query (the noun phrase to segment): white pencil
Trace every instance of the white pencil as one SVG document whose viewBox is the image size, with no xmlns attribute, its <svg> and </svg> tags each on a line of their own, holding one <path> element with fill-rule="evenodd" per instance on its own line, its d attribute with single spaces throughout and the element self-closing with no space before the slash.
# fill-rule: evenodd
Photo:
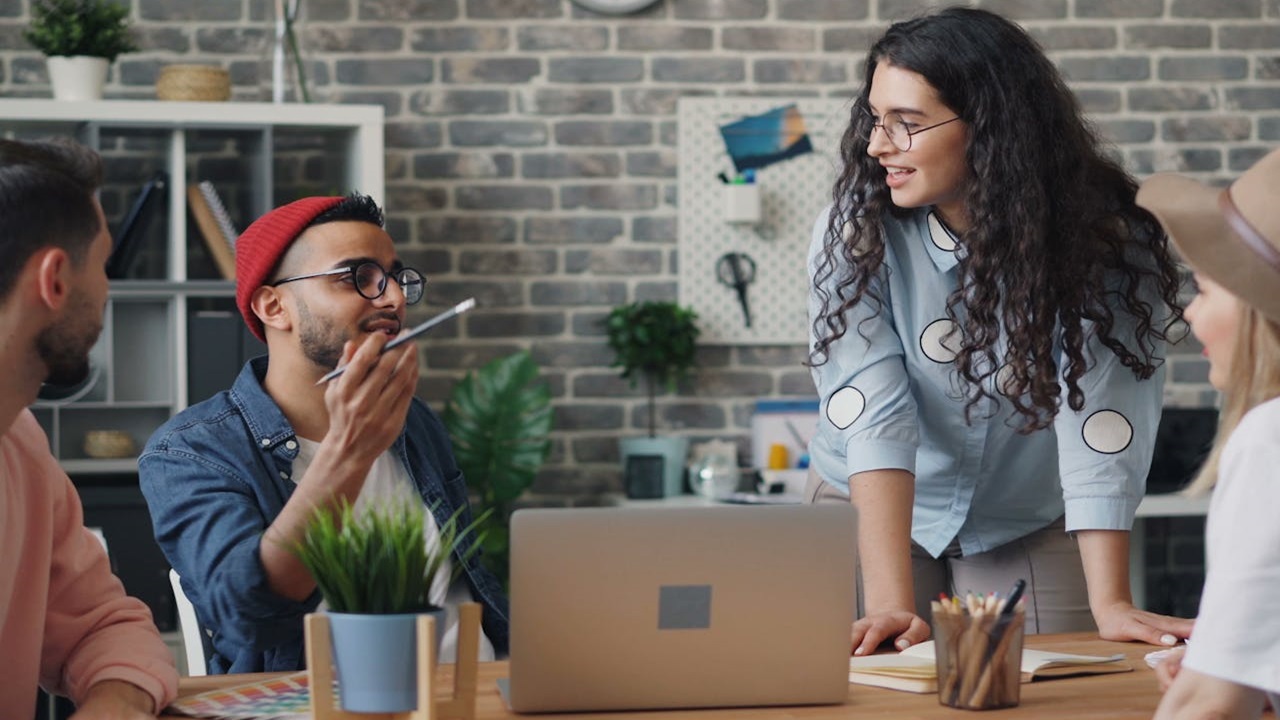
<svg viewBox="0 0 1280 720">
<path fill-rule="evenodd" d="M 447 310 L 412 328 L 389 342 L 383 347 L 382 352 L 384 353 L 406 342 L 438 324 L 472 308 L 476 305 L 474 298 L 469 298 Z M 341 365 L 328 373 L 318 380 L 316 385 L 322 385 L 342 374 L 346 369 L 347 365 Z"/>
</svg>

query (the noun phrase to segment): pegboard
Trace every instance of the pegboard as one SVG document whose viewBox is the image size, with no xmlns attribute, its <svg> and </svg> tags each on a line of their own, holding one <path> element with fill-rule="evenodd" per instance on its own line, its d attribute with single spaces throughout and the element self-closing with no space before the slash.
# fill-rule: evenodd
<svg viewBox="0 0 1280 720">
<path fill-rule="evenodd" d="M 681 98 L 678 103 L 679 139 L 678 183 L 679 199 L 679 303 L 691 307 L 699 314 L 700 342 L 731 345 L 806 344 L 808 335 L 806 256 L 816 215 L 828 204 L 840 161 L 838 150 L 852 100 L 761 98 Z M 736 174 L 719 128 L 724 124 L 794 103 L 803 116 L 814 151 L 755 171 L 761 195 L 761 218 L 758 224 L 729 223 L 725 218 L 724 185 L 716 174 Z M 755 261 L 756 275 L 747 292 L 752 319 L 751 328 L 746 326 L 736 290 L 717 281 L 716 262 L 728 252 L 746 253 Z"/>
</svg>

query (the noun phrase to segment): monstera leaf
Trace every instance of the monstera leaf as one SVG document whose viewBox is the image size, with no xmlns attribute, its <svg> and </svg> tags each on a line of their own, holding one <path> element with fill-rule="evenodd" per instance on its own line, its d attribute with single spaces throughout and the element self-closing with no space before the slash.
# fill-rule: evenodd
<svg viewBox="0 0 1280 720">
<path fill-rule="evenodd" d="M 492 360 L 479 370 L 467 374 L 454 388 L 444 410 L 443 420 L 450 433 L 456 458 L 472 491 L 478 495 L 479 512 L 491 512 L 480 528 L 484 535 L 482 556 L 486 566 L 506 583 L 509 545 L 508 524 L 515 500 L 530 486 L 551 448 L 547 438 L 552 422 L 549 390 L 545 383 L 538 381 L 538 367 L 526 351 Z"/>
</svg>

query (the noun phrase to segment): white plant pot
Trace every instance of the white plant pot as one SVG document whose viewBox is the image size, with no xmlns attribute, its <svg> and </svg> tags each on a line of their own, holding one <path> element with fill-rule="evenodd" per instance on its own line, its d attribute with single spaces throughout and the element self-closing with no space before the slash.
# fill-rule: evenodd
<svg viewBox="0 0 1280 720">
<path fill-rule="evenodd" d="M 106 58 L 89 56 L 48 56 L 46 60 L 54 98 L 58 100 L 77 101 L 100 100 L 103 96 L 103 90 L 110 65 Z"/>
</svg>

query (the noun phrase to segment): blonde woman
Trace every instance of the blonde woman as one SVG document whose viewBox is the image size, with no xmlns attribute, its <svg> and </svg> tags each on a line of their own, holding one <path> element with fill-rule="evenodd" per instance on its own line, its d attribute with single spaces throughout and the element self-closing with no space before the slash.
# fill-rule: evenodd
<svg viewBox="0 0 1280 720">
<path fill-rule="evenodd" d="M 1280 186 L 1280 153 L 1271 152 L 1225 191 L 1173 175 L 1157 175 L 1143 184 L 1136 201 L 1156 215 L 1195 272 L 1199 293 L 1184 314 L 1210 363 L 1210 381 L 1224 396 L 1217 441 L 1191 489 L 1203 492 L 1215 487 L 1206 528 L 1208 571 L 1193 639 L 1184 655 L 1166 661 L 1156 668 L 1166 689 L 1156 718 L 1256 718 L 1280 692 L 1280 626 L 1275 613 L 1280 595 L 1280 526 L 1275 513 L 1280 504 L 1280 331 L 1280 208 L 1276 191 Z"/>
</svg>

